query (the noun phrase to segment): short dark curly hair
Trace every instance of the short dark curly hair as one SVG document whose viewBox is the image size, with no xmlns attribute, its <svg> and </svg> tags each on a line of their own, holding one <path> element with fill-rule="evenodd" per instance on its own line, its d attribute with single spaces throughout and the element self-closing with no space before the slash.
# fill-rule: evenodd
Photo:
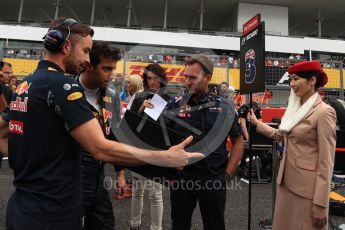
<svg viewBox="0 0 345 230">
<path fill-rule="evenodd" d="M 91 65 L 95 67 L 96 66 L 101 62 L 101 58 L 110 58 L 115 61 L 119 61 L 122 57 L 120 49 L 117 48 L 111 45 L 111 43 L 106 41 L 94 41 L 89 56 L 90 54 L 90 61 Z"/>
<path fill-rule="evenodd" d="M 147 74 L 149 71 L 153 73 L 159 77 L 160 79 L 160 88 L 162 88 L 166 86 L 167 84 L 167 80 L 165 71 L 160 65 L 156 63 L 152 63 L 152 64 L 147 65 L 144 70 L 143 77 L 143 82 L 145 91 L 146 90 L 148 89 L 148 85 Z"/>
</svg>

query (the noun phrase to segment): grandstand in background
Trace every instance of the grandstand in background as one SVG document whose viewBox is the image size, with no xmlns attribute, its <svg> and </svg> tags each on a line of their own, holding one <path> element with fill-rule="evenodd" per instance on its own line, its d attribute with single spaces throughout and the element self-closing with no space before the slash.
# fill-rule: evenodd
<svg viewBox="0 0 345 230">
<path fill-rule="evenodd" d="M 216 66 L 212 83 L 219 83 L 226 80 L 237 89 L 239 88 L 239 54 L 240 44 L 239 39 L 242 29 L 242 24 L 254 15 L 260 13 L 266 25 L 266 86 L 273 91 L 274 97 L 268 102 L 275 106 L 285 106 L 289 88 L 279 83 L 290 65 L 299 60 L 308 59 L 311 52 L 313 59 L 317 59 L 322 62 L 330 78 L 329 82 L 323 90 L 330 97 L 344 98 L 343 66 L 345 58 L 345 27 L 339 26 L 345 24 L 345 19 L 343 15 L 345 7 L 345 0 L 315 0 L 312 5 L 309 0 L 237 0 L 233 1 L 217 0 L 75 0 L 1 0 L 2 12 L 0 16 L 0 57 L 13 64 L 14 74 L 20 78 L 31 72 L 36 66 L 38 61 L 44 57 L 45 53 L 42 47 L 42 37 L 46 32 L 49 21 L 60 16 L 70 17 L 91 25 L 95 30 L 95 40 L 109 40 L 124 51 L 124 60 L 119 63 L 115 74 L 126 76 L 133 73 L 141 73 L 145 65 L 150 62 L 162 63 L 167 72 L 171 84 L 179 85 L 183 83 L 184 61 L 188 56 L 199 53 L 208 54 Z"/>
<path fill-rule="evenodd" d="M 192 33 L 213 34 L 231 33 L 235 34 L 241 31 L 243 22 L 257 13 L 262 13 L 262 19 L 267 22 L 267 31 L 272 35 L 335 38 L 345 38 L 345 28 L 338 25 L 345 25 L 344 11 L 345 5 L 344 0 L 233 0 L 229 1 L 223 0 L 114 0 L 1 0 L 2 10 L 0 17 L 0 21 L 4 23 L 34 25 L 48 24 L 54 18 L 58 16 L 68 16 L 88 24 L 101 27 L 111 27 L 176 31 L 188 31 Z"/>
</svg>

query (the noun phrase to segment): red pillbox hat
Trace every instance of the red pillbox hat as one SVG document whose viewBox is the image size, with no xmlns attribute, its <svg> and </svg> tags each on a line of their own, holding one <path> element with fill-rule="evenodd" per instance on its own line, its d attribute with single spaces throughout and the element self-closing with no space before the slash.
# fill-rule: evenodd
<svg viewBox="0 0 345 230">
<path fill-rule="evenodd" d="M 321 65 L 319 61 L 314 60 L 312 61 L 304 61 L 297 63 L 292 66 L 288 68 L 288 73 L 291 74 L 297 74 L 297 76 L 299 72 L 312 71 L 320 72 L 320 75 L 322 79 L 321 87 L 322 87 L 328 82 L 328 78 L 326 73 L 322 70 Z"/>
</svg>

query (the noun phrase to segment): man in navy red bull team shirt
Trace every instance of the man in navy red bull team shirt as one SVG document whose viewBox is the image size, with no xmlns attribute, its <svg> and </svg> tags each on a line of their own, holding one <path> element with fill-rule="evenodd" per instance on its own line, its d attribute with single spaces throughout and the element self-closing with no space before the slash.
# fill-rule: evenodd
<svg viewBox="0 0 345 230">
<path fill-rule="evenodd" d="M 106 139 L 98 122 L 92 113 L 82 90 L 76 83 L 75 79 L 67 74 L 79 74 L 82 64 L 89 61 L 89 55 L 92 45 L 93 30 L 89 26 L 79 23 L 73 19 L 59 18 L 52 22 L 47 33 L 44 37 L 44 46 L 47 51 L 45 60 L 40 61 L 36 70 L 25 78 L 14 94 L 9 109 L 0 116 L 0 151 L 9 157 L 9 164 L 14 172 L 14 185 L 16 189 L 8 201 L 6 217 L 6 228 L 13 230 L 32 228 L 37 229 L 70 230 L 81 229 L 81 211 L 80 154 L 81 145 L 98 160 L 126 165 L 137 165 L 146 163 L 164 166 L 177 167 L 187 165 L 189 158 L 202 157 L 202 153 L 189 153 L 184 151 L 184 147 L 191 142 L 192 137 L 166 151 L 151 151 L 137 148 Z"/>
</svg>

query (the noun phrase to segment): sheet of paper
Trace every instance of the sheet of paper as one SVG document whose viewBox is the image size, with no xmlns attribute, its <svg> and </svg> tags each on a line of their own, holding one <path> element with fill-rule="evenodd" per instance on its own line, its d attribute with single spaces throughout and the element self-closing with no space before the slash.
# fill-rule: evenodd
<svg viewBox="0 0 345 230">
<path fill-rule="evenodd" d="M 154 106 L 155 107 L 151 109 L 149 108 L 145 108 L 144 112 L 148 115 L 153 119 L 156 121 L 164 109 L 167 104 L 167 102 L 161 97 L 157 94 L 156 94 L 152 97 L 151 102 Z"/>
</svg>

